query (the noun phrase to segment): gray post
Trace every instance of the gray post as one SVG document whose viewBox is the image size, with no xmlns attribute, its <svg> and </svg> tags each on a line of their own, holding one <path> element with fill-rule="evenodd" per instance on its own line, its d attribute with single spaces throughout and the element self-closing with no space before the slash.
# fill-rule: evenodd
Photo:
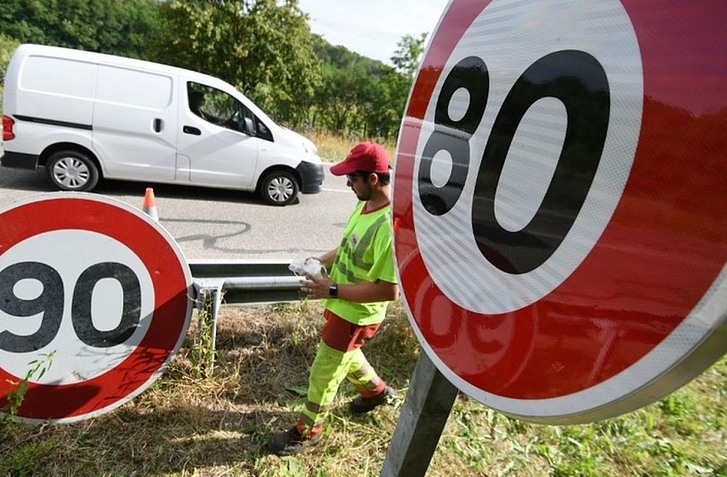
<svg viewBox="0 0 727 477">
<path fill-rule="evenodd" d="M 459 390 L 447 380 L 437 369 L 426 354 L 422 351 L 417 362 L 403 406 L 380 474 L 381 477 L 416 477 L 425 475 Z"/>
</svg>

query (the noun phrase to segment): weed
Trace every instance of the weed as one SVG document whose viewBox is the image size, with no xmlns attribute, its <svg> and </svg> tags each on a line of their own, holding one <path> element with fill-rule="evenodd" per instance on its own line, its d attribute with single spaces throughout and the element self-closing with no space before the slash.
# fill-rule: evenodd
<svg viewBox="0 0 727 477">
<path fill-rule="evenodd" d="M 6 393 L 7 404 L 0 410 L 3 414 L 0 418 L 0 427 L 6 436 L 10 434 L 15 428 L 15 417 L 17 416 L 25 396 L 28 390 L 28 383 L 31 379 L 40 380 L 52 364 L 55 354 L 55 350 L 46 354 L 39 354 L 40 358 L 32 360 L 28 364 L 29 368 L 23 379 L 18 382 L 7 380 L 8 384 L 16 387 Z"/>
<path fill-rule="evenodd" d="M 61 443 L 53 439 L 45 439 L 37 442 L 28 442 L 23 445 L 13 449 L 9 449 L 7 454 L 0 458 L 0 475 L 10 475 L 20 477 L 38 475 L 35 473 L 36 463 L 46 458 L 46 456 L 54 452 L 61 444 Z"/>
<path fill-rule="evenodd" d="M 194 376 L 199 378 L 206 377 L 210 377 L 214 369 L 215 353 L 215 312 L 217 296 L 222 291 L 209 288 L 201 288 L 198 299 L 199 309 L 197 315 L 198 319 L 196 332 L 193 346 L 189 354 L 189 359 L 193 370 Z"/>
</svg>

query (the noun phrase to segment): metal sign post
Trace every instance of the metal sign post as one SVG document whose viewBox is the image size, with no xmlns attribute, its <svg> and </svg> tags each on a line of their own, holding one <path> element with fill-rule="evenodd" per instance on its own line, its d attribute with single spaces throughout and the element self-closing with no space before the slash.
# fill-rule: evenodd
<svg viewBox="0 0 727 477">
<path fill-rule="evenodd" d="M 413 373 L 406 399 L 402 407 L 396 427 L 380 475 L 384 477 L 417 477 L 425 475 L 459 390 L 447 380 L 436 368 L 426 353 L 421 352 Z"/>
</svg>

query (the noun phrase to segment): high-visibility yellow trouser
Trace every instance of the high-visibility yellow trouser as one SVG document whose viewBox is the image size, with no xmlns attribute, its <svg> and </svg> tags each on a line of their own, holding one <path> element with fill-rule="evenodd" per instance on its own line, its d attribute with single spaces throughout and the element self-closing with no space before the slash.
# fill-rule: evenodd
<svg viewBox="0 0 727 477">
<path fill-rule="evenodd" d="M 348 379 L 361 394 L 368 397 L 380 391 L 385 385 L 368 361 L 360 348 L 345 352 L 333 349 L 322 340 L 319 343 L 316 356 L 310 370 L 308 394 L 306 403 L 299 419 L 304 430 L 308 432 L 321 426 L 328 414 L 329 408 L 344 378 Z"/>
</svg>

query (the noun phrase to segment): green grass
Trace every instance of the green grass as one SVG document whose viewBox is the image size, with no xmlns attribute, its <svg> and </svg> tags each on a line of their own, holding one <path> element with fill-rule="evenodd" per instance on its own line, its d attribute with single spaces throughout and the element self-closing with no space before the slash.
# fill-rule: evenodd
<svg viewBox="0 0 727 477">
<path fill-rule="evenodd" d="M 281 458 L 264 453 L 268 433 L 291 426 L 302 400 L 296 392 L 305 387 L 321 320 L 319 303 L 306 302 L 291 305 L 223 308 L 218 329 L 218 354 L 214 375 L 198 379 L 191 356 L 194 329 L 165 375 L 138 397 L 118 409 L 93 419 L 65 425 L 15 426 L 0 442 L 0 476 L 375 476 L 379 474 L 401 407 L 387 406 L 361 418 L 350 414 L 345 405 L 355 392 L 346 384 L 341 388 L 322 441 L 310 454 Z M 461 394 L 457 399 L 431 463 L 427 476 L 727 476 L 727 379 L 727 358 L 722 359 L 695 380 L 662 400 L 627 415 L 586 425 L 552 426 L 531 424 L 504 416 Z M 366 346 L 369 359 L 390 384 L 405 393 L 420 349 L 400 303 L 395 303 L 380 334 Z"/>
</svg>

